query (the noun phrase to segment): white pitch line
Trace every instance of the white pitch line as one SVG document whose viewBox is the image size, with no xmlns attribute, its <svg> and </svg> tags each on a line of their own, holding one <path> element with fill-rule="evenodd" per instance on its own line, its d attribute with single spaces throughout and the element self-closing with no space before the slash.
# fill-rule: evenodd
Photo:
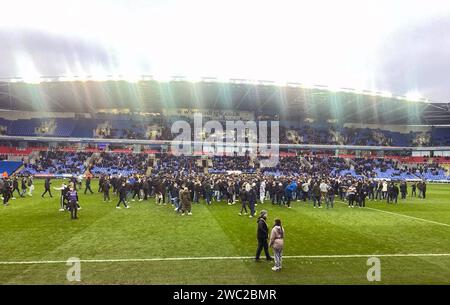
<svg viewBox="0 0 450 305">
<path fill-rule="evenodd" d="M 439 225 L 450 227 L 450 224 L 442 223 L 434 221 L 416 217 L 410 216 L 403 214 L 391 212 L 379 209 L 374 208 L 366 207 L 368 209 L 381 212 L 398 216 L 401 216 L 412 219 L 426 222 Z"/>
<path fill-rule="evenodd" d="M 231 256 L 229 257 L 182 257 L 160 258 L 148 258 L 126 259 L 81 259 L 80 263 L 104 263 L 127 262 L 147 262 L 170 261 L 208 260 L 243 260 L 254 259 L 254 256 Z M 305 255 L 283 256 L 283 259 L 311 259 L 344 258 L 355 258 L 378 257 L 450 257 L 450 253 L 417 253 L 407 254 L 400 253 L 398 254 L 359 254 L 337 255 Z M 41 264 L 60 264 L 69 262 L 64 260 L 43 260 L 41 261 L 0 261 L 0 265 L 18 265 Z"/>
</svg>

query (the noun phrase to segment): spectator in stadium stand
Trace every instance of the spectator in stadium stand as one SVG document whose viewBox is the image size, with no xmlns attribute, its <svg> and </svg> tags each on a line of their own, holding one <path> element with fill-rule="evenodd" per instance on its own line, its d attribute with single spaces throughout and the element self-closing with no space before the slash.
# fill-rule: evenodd
<svg viewBox="0 0 450 305">
<path fill-rule="evenodd" d="M 181 192 L 180 190 L 181 209 L 181 215 L 184 216 L 186 212 L 187 214 L 188 215 L 192 215 L 191 209 L 191 205 L 190 192 L 188 188 L 184 185 L 182 188 Z"/>
<path fill-rule="evenodd" d="M 407 189 L 407 185 L 406 181 L 402 181 L 400 184 L 400 187 L 401 199 L 406 199 Z"/>
<path fill-rule="evenodd" d="M 263 249 L 266 256 L 266 259 L 269 261 L 273 260 L 268 250 L 268 227 L 266 222 L 268 214 L 267 210 L 262 210 L 259 217 L 258 216 L 257 225 L 257 237 L 258 245 L 256 253 L 255 260 L 257 263 L 260 259 L 260 255 Z"/>
<path fill-rule="evenodd" d="M 44 187 L 45 187 L 45 191 L 44 192 L 41 196 L 43 199 L 45 195 L 48 192 L 51 198 L 53 197 L 51 193 L 51 182 L 49 177 L 48 176 L 45 180 Z"/>
<path fill-rule="evenodd" d="M 285 234 L 283 226 L 282 228 L 281 220 L 279 219 L 275 219 L 275 223 L 273 227 L 270 235 L 270 239 L 269 246 L 272 247 L 274 254 L 274 259 L 275 263 L 273 268 L 272 266 L 272 271 L 280 271 L 282 268 L 282 254 L 284 246 L 284 234 Z"/>
<path fill-rule="evenodd" d="M 72 185 L 67 193 L 68 203 L 68 208 L 70 212 L 72 221 L 73 220 L 78 219 L 77 215 L 78 207 L 79 207 L 78 202 L 78 194 L 76 190 L 75 190 L 73 186 Z"/>
<path fill-rule="evenodd" d="M 86 183 L 84 192 L 85 196 L 88 190 L 90 190 L 88 191 L 92 194 L 94 194 L 94 193 L 91 188 L 91 177 L 89 174 L 86 178 Z"/>
</svg>

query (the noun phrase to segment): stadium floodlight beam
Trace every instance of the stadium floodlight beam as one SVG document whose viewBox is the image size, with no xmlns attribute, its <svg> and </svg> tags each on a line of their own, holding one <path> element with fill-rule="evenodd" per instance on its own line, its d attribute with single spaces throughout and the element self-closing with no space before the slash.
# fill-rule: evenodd
<svg viewBox="0 0 450 305">
<path fill-rule="evenodd" d="M 415 102 L 419 101 L 423 99 L 423 96 L 417 91 L 409 91 L 405 96 L 407 100 L 411 101 L 415 101 Z"/>
<path fill-rule="evenodd" d="M 29 84 L 38 84 L 42 82 L 42 80 L 41 76 L 35 75 L 31 75 L 29 76 L 28 76 L 21 78 L 21 82 L 23 82 Z"/>
<path fill-rule="evenodd" d="M 393 96 L 393 94 L 391 92 L 383 91 L 378 94 L 382 97 L 388 98 L 392 98 Z"/>
<path fill-rule="evenodd" d="M 286 85 L 288 87 L 299 88 L 303 85 L 301 83 L 291 82 L 287 82 Z"/>
<path fill-rule="evenodd" d="M 258 80 L 257 83 L 259 85 L 268 86 L 272 86 L 276 84 L 274 81 L 260 80 Z"/>
</svg>

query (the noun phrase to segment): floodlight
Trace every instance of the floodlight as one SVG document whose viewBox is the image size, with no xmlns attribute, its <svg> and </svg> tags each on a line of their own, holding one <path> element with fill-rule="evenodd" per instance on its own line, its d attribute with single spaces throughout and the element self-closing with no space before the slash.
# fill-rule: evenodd
<svg viewBox="0 0 450 305">
<path fill-rule="evenodd" d="M 419 101 L 423 98 L 421 94 L 417 91 L 411 91 L 409 92 L 405 95 L 407 100 L 412 101 Z"/>
</svg>

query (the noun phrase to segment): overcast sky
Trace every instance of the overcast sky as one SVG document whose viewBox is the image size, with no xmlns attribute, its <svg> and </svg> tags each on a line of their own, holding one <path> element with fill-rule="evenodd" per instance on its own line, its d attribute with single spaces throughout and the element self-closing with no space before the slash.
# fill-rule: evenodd
<svg viewBox="0 0 450 305">
<path fill-rule="evenodd" d="M 419 93 L 433 101 L 450 102 L 450 0 L 379 0 L 373 1 L 353 0 L 275 1 L 253 0 L 164 0 L 149 1 L 97 0 L 58 1 L 54 0 L 27 1 L 21 0 L 8 1 L 0 0 L 3 15 L 0 19 L 0 77 L 19 76 L 29 78 L 41 75 L 89 75 L 122 74 L 126 75 L 151 74 L 163 79 L 175 74 L 190 77 L 246 78 L 284 82 L 288 81 L 391 92 L 395 94 Z"/>
</svg>

